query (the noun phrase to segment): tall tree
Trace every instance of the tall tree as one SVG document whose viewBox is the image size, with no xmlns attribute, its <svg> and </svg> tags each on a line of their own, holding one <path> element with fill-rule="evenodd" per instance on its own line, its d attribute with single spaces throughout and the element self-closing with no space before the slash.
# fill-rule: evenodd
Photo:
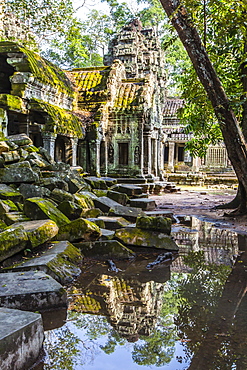
<svg viewBox="0 0 247 370">
<path fill-rule="evenodd" d="M 175 28 L 192 62 L 198 77 L 204 88 L 213 107 L 216 116 L 218 120 L 229 158 L 232 164 L 239 182 L 239 186 L 241 197 L 241 202 L 238 210 L 238 214 L 246 213 L 247 187 L 247 149 L 243 134 L 240 128 L 239 124 L 231 106 L 230 102 L 218 77 L 212 63 L 202 42 L 198 32 L 195 26 L 191 15 L 179 0 L 160 0 L 171 22 Z"/>
</svg>

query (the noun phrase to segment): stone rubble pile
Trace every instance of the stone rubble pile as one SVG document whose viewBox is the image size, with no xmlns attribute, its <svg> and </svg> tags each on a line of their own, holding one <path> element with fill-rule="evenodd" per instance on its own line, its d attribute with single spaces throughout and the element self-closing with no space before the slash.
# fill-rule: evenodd
<svg viewBox="0 0 247 370">
<path fill-rule="evenodd" d="M 54 162 L 43 148 L 36 148 L 28 136 L 21 134 L 10 136 L 0 143 L 0 261 L 2 265 L 0 276 L 0 306 L 6 308 L 35 311 L 67 307 L 67 296 L 63 285 L 72 281 L 80 272 L 79 264 L 83 262 L 83 256 L 91 256 L 103 259 L 114 259 L 133 258 L 135 254 L 131 247 L 149 247 L 175 251 L 179 249 L 170 236 L 171 220 L 159 215 L 150 215 L 157 205 L 148 197 L 146 184 L 135 185 L 126 183 L 119 184 L 116 179 L 85 176 L 81 167 L 71 167 L 67 164 Z M 11 266 L 8 259 L 21 252 L 33 252 L 46 244 L 46 251 L 38 256 Z"/>
</svg>

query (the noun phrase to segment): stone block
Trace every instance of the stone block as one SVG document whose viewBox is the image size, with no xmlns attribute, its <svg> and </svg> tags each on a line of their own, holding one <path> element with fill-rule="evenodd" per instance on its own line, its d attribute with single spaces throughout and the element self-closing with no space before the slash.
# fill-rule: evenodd
<svg viewBox="0 0 247 370">
<path fill-rule="evenodd" d="M 31 183 L 38 182 L 39 180 L 39 175 L 31 169 L 29 162 L 26 163 L 28 163 L 30 167 L 26 166 L 18 167 L 20 166 L 16 167 L 17 164 L 9 166 L 4 168 L 0 168 L 0 182 L 3 183 Z M 21 162 L 19 163 L 23 163 L 25 162 Z"/>
<path fill-rule="evenodd" d="M 89 221 L 95 223 L 98 227 L 99 225 L 99 228 L 103 229 L 105 228 L 105 224 L 103 220 L 104 219 L 97 218 L 97 217 L 95 218 L 88 218 Z"/>
<path fill-rule="evenodd" d="M 124 227 L 126 227 L 131 223 L 124 218 L 122 217 L 101 216 L 97 218 L 101 220 L 104 222 L 106 228 L 110 230 L 115 230 Z"/>
<path fill-rule="evenodd" d="M 111 210 L 110 209 L 114 208 L 120 205 L 119 204 L 119 203 L 107 197 L 103 196 L 96 199 L 94 199 L 94 203 L 95 207 L 96 207 L 103 211 L 101 212 L 107 213 Z"/>
<path fill-rule="evenodd" d="M 178 246 L 171 238 L 171 237 L 164 233 L 155 231 L 145 230 L 138 228 L 123 228 L 115 231 L 115 238 L 124 244 L 130 246 L 154 248 L 176 251 L 178 250 Z"/>
<path fill-rule="evenodd" d="M 67 191 L 69 191 L 69 188 L 67 183 L 63 180 L 57 177 L 53 177 L 53 176 L 45 178 L 43 177 L 44 175 L 44 171 L 42 171 L 42 177 L 40 181 L 40 184 L 51 191 L 56 188 L 61 189 Z M 48 174 L 46 171 L 45 173 L 48 175 Z M 50 175 L 50 170 L 49 173 Z"/>
<path fill-rule="evenodd" d="M 108 197 L 122 205 L 126 205 L 129 200 L 129 197 L 124 193 L 117 192 L 115 191 L 109 190 L 107 193 L 107 197 Z"/>
<path fill-rule="evenodd" d="M 75 245 L 79 248 L 80 248 L 83 254 L 84 255 L 88 257 L 96 257 L 102 259 L 110 258 L 115 259 L 128 259 L 135 256 L 135 253 L 116 240 L 107 240 L 105 241 L 86 242 L 78 243 Z"/>
<path fill-rule="evenodd" d="M 45 242 L 49 241 L 55 237 L 58 233 L 58 228 L 57 224 L 53 221 L 49 219 L 45 219 L 47 220 L 39 220 L 29 221 L 18 223 L 17 222 L 15 226 L 22 226 L 27 234 L 30 244 L 30 248 L 34 248 L 45 243 Z"/>
<path fill-rule="evenodd" d="M 142 193 L 142 188 L 138 186 L 130 184 L 118 184 L 113 187 L 112 190 L 117 191 L 121 193 L 127 194 L 128 196 L 132 196 L 137 195 Z"/>
<path fill-rule="evenodd" d="M 77 204 L 71 201 L 63 201 L 63 202 L 59 204 L 57 208 L 66 216 L 70 219 L 68 220 L 74 220 L 80 217 L 82 213 L 82 207 L 81 207 Z"/>
<path fill-rule="evenodd" d="M 50 190 L 43 186 L 40 186 L 32 184 L 22 184 L 19 186 L 19 190 L 22 195 L 24 199 L 35 197 L 49 197 L 51 193 Z"/>
<path fill-rule="evenodd" d="M 18 162 L 20 160 L 20 156 L 18 152 L 19 151 L 7 151 L 9 152 L 4 152 L 0 155 L 3 157 L 5 163 L 16 162 Z"/>
<path fill-rule="evenodd" d="M 141 210 L 143 209 L 132 207 L 128 207 L 119 205 L 117 206 L 112 207 L 109 213 L 110 217 L 112 215 L 122 217 L 126 219 L 131 222 L 135 222 L 137 217 L 143 216 L 146 214 Z"/>
<path fill-rule="evenodd" d="M 12 188 L 12 187 L 5 184 L 0 184 L 0 199 L 7 200 L 11 200 L 14 202 L 18 202 L 22 200 L 22 194 L 18 191 Z"/>
<path fill-rule="evenodd" d="M 94 203 L 91 197 L 84 193 L 77 193 L 73 195 L 75 203 L 76 203 L 83 208 L 90 209 L 90 208 L 94 208 Z"/>
<path fill-rule="evenodd" d="M 18 212 L 19 210 L 17 206 L 13 201 L 5 199 L 6 200 L 0 200 L 0 216 L 2 217 L 5 213 L 10 212 Z"/>
<path fill-rule="evenodd" d="M 65 290 L 58 282 L 48 275 L 41 271 L 25 271 L 23 272 L 16 272 L 0 273 L 0 306 L 8 308 L 19 309 L 26 311 L 39 311 L 61 307 L 67 307 L 67 295 Z"/>
<path fill-rule="evenodd" d="M 94 223 L 82 218 L 79 218 L 75 220 L 66 225 L 64 225 L 59 228 L 59 232 L 57 236 L 57 240 L 67 240 L 72 242 L 75 241 L 83 239 L 84 240 L 94 240 L 98 239 L 101 235 L 101 232 L 99 227 Z"/>
<path fill-rule="evenodd" d="M 101 230 L 101 234 L 102 234 L 100 238 L 98 239 L 102 241 L 107 240 L 112 240 L 114 238 L 115 232 L 116 231 L 105 229 L 106 228 L 102 229 Z"/>
<path fill-rule="evenodd" d="M 85 190 L 85 191 L 90 190 L 90 186 L 85 182 L 83 178 L 81 178 L 78 176 L 66 176 L 65 179 L 68 185 L 70 193 L 75 194 L 73 193 L 79 192 Z"/>
<path fill-rule="evenodd" d="M 117 179 L 109 177 L 101 177 L 102 180 L 104 180 L 107 186 L 110 187 L 116 184 L 117 184 Z"/>
<path fill-rule="evenodd" d="M 82 256 L 80 250 L 67 241 L 58 241 L 51 244 L 48 250 L 39 257 L 35 257 L 20 264 L 19 264 L 12 268 L 8 269 L 13 272 L 20 271 L 42 271 L 49 275 L 63 285 L 70 282 L 77 276 L 81 273 L 81 269 L 77 266 L 82 260 Z"/>
<path fill-rule="evenodd" d="M 140 198 L 136 199 L 130 199 L 130 206 L 133 207 L 137 207 L 142 209 L 143 210 L 154 210 L 156 207 L 156 202 L 154 200 L 146 198 Z"/>
<path fill-rule="evenodd" d="M 58 226 L 59 227 L 60 227 L 71 222 L 70 221 L 58 208 L 57 210 L 56 206 L 50 201 L 42 198 L 36 197 L 32 198 L 29 198 L 24 201 L 24 213 L 29 217 L 34 220 L 43 220 L 48 218 L 55 222 Z"/>
<path fill-rule="evenodd" d="M 56 188 L 54 189 L 53 189 L 50 195 L 50 198 L 55 201 L 55 202 L 60 203 L 64 201 L 70 201 L 70 202 L 74 201 L 74 199 L 73 195 L 66 191 L 61 189 Z"/>
<path fill-rule="evenodd" d="M 38 359 L 42 348 L 44 337 L 44 332 L 41 315 L 37 313 L 5 308 L 1 306 L 0 311 L 0 320 L 1 324 L 0 329 L 0 356 L 1 370 L 10 370 L 29 369 Z"/>
<path fill-rule="evenodd" d="M 6 141 L 0 141 L 0 155 L 4 152 L 8 152 L 10 150 L 9 146 Z"/>
<path fill-rule="evenodd" d="M 10 141 L 15 144 L 19 146 L 32 145 L 33 143 L 31 139 L 26 134 L 22 133 L 20 134 L 18 134 L 7 136 L 7 144 L 9 140 Z"/>
<path fill-rule="evenodd" d="M 85 208 L 82 212 L 81 217 L 86 218 L 95 218 L 101 215 L 102 215 L 102 211 L 100 209 L 96 208 L 91 208 L 93 209 L 89 209 L 85 210 Z"/>
<path fill-rule="evenodd" d="M 142 229 L 150 230 L 161 231 L 169 235 L 170 235 L 171 231 L 171 226 L 172 222 L 171 218 L 168 218 L 160 216 L 155 217 L 149 216 L 143 216 L 145 217 L 141 217 L 137 218 L 136 223 L 136 227 Z"/>
<path fill-rule="evenodd" d="M 92 187 L 90 188 L 97 189 L 106 189 L 108 188 L 106 182 L 101 178 L 99 178 L 94 176 L 90 176 L 88 177 L 84 177 L 84 180 Z"/>
<path fill-rule="evenodd" d="M 16 211 L 18 212 L 7 212 L 1 217 L 3 217 L 3 221 L 9 226 L 15 223 L 27 221 L 31 221 L 30 220 L 23 212 Z"/>
<path fill-rule="evenodd" d="M 24 229 L 22 225 L 18 226 L 13 225 L 4 230 L 5 231 L 0 232 L 0 262 L 10 257 L 19 252 L 27 247 L 28 243 L 28 238 L 27 234 Z"/>
</svg>

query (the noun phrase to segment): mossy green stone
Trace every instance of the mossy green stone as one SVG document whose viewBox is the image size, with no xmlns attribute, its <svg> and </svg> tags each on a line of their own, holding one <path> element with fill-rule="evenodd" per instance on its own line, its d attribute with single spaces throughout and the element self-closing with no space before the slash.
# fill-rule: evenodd
<svg viewBox="0 0 247 370">
<path fill-rule="evenodd" d="M 170 234 L 171 232 L 171 228 L 172 220 L 169 218 L 164 217 L 160 216 L 155 217 L 149 216 L 141 216 L 143 217 L 138 217 L 136 221 L 136 227 L 142 229 L 150 230 L 161 231 L 167 234 Z"/>
<path fill-rule="evenodd" d="M 78 240 L 82 239 L 85 240 L 94 240 L 98 239 L 101 235 L 101 231 L 99 227 L 94 223 L 89 221 L 89 220 L 81 218 L 79 218 L 75 220 L 66 225 L 62 226 L 59 228 L 59 232 L 57 236 L 57 240 L 67 240 L 72 242 Z"/>
<path fill-rule="evenodd" d="M 27 234 L 24 229 L 21 225 L 17 226 L 13 225 L 13 226 L 8 228 L 1 232 L 0 233 L 0 262 L 17 253 L 24 249 L 25 249 L 28 244 L 28 238 Z"/>
<path fill-rule="evenodd" d="M 130 245 L 144 247 L 163 249 L 170 250 L 174 250 L 174 251 L 178 250 L 178 246 L 170 236 L 164 233 L 160 232 L 145 230 L 138 228 L 123 228 L 115 231 L 115 238 L 119 240 L 126 245 Z"/>
<path fill-rule="evenodd" d="M 36 220 L 40 220 L 48 218 L 55 222 L 58 226 L 59 227 L 70 223 L 70 221 L 62 212 L 58 210 L 54 204 L 50 201 L 42 198 L 36 197 L 32 198 L 29 198 L 25 200 L 24 205 L 24 213 L 29 217 L 32 219 Z"/>
</svg>

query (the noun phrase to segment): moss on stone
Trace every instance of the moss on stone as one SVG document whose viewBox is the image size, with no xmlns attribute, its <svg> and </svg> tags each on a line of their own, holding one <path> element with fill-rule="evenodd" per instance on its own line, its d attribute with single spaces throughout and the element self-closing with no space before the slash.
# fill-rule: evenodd
<svg viewBox="0 0 247 370">
<path fill-rule="evenodd" d="M 45 112 L 47 115 L 46 123 L 44 126 L 43 131 L 47 131 L 57 133 L 62 135 L 66 135 L 71 134 L 73 137 L 82 138 L 85 136 L 85 128 L 82 124 L 79 118 L 70 111 L 66 110 L 50 104 L 37 99 L 31 99 L 30 104 L 31 108 L 36 111 Z"/>
<path fill-rule="evenodd" d="M 25 112 L 24 104 L 22 98 L 21 98 L 18 96 L 16 96 L 8 94 L 0 94 L 0 107 L 3 107 L 9 110 L 17 112 Z"/>
</svg>

